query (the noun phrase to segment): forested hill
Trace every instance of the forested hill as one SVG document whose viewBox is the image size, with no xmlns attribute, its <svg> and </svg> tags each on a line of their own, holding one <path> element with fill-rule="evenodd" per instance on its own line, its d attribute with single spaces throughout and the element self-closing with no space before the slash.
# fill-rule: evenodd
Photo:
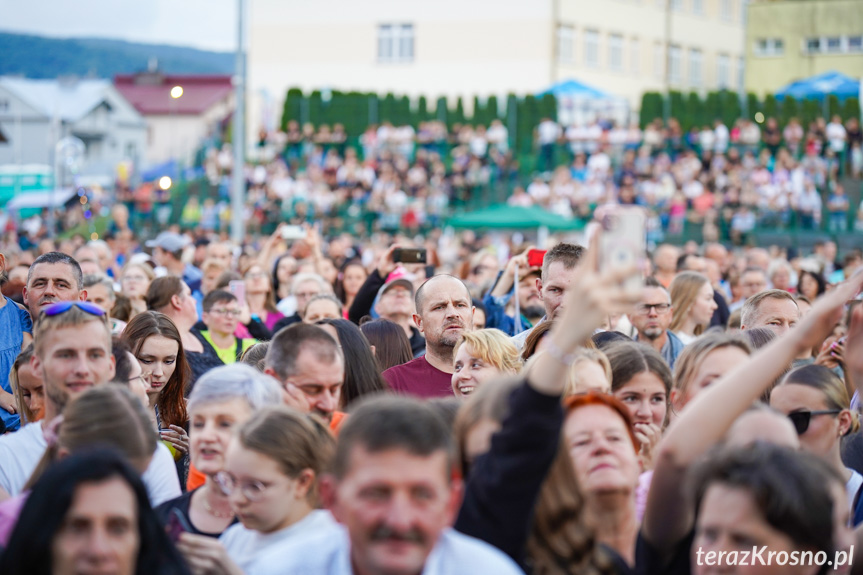
<svg viewBox="0 0 863 575">
<path fill-rule="evenodd" d="M 0 75 L 16 75 L 37 79 L 71 75 L 83 77 L 110 78 L 117 74 L 128 74 L 147 70 L 149 63 L 155 59 L 161 72 L 171 74 L 229 74 L 233 72 L 234 54 L 204 51 L 192 48 L 163 45 L 153 45 L 97 38 L 74 38 L 64 39 L 39 36 L 0 32 Z"/>
</svg>

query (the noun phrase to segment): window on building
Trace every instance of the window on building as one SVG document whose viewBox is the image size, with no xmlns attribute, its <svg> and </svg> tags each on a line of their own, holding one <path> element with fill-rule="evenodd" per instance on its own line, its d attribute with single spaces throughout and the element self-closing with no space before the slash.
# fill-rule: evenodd
<svg viewBox="0 0 863 575">
<path fill-rule="evenodd" d="M 842 51 L 842 41 L 841 37 L 826 37 L 826 51 L 829 53 L 837 53 Z"/>
<path fill-rule="evenodd" d="M 608 62 L 609 68 L 616 71 L 621 71 L 623 68 L 623 36 L 616 34 L 609 35 L 608 50 L 609 48 Z"/>
<path fill-rule="evenodd" d="M 755 56 L 778 56 L 784 54 L 784 41 L 780 38 L 763 38 L 755 40 Z"/>
<path fill-rule="evenodd" d="M 688 54 L 689 66 L 689 87 L 696 89 L 701 88 L 703 80 L 702 67 L 702 52 L 697 49 L 690 49 Z"/>
<path fill-rule="evenodd" d="M 806 39 L 805 50 L 808 53 L 818 53 L 821 49 L 821 39 L 816 37 L 817 38 L 810 38 Z"/>
<path fill-rule="evenodd" d="M 665 69 L 665 50 L 663 44 L 659 42 L 655 42 L 653 49 L 653 73 L 655 78 L 660 80 L 664 79 Z"/>
<path fill-rule="evenodd" d="M 729 21 L 732 19 L 732 14 L 733 10 L 732 5 L 732 0 L 720 0 L 720 16 L 722 20 Z"/>
<path fill-rule="evenodd" d="M 557 53 L 558 61 L 562 63 L 573 63 L 573 45 L 574 31 L 572 26 L 560 25 L 557 30 Z"/>
<path fill-rule="evenodd" d="M 683 9 L 683 0 L 670 0 L 670 8 L 675 11 L 682 11 Z"/>
<path fill-rule="evenodd" d="M 585 50 L 584 57 L 586 66 L 595 67 L 599 66 L 599 33 L 595 30 L 587 30 L 585 33 Z"/>
<path fill-rule="evenodd" d="M 414 29 L 412 24 L 383 24 L 378 26 L 378 61 L 388 63 L 401 63 L 412 62 L 414 58 Z"/>
<path fill-rule="evenodd" d="M 640 74 L 641 53 L 640 50 L 640 41 L 636 38 L 632 38 L 630 41 L 630 71 L 636 75 Z"/>
<path fill-rule="evenodd" d="M 692 0 L 692 13 L 699 15 L 704 15 L 704 0 Z"/>
<path fill-rule="evenodd" d="M 855 36 L 850 36 L 848 39 L 848 50 L 851 52 L 859 52 L 863 51 L 863 36 L 859 35 Z"/>
<path fill-rule="evenodd" d="M 682 69 L 682 59 L 681 48 L 678 46 L 670 46 L 669 51 L 669 60 L 668 64 L 669 68 L 669 80 L 671 84 L 681 84 Z"/>
<path fill-rule="evenodd" d="M 727 89 L 730 85 L 731 67 L 730 56 L 723 54 L 719 54 L 717 60 L 717 87 L 720 89 Z"/>
</svg>

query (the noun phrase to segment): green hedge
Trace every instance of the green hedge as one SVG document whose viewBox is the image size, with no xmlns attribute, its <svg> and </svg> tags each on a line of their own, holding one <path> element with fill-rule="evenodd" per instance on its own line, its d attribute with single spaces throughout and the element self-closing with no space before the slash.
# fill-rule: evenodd
<svg viewBox="0 0 863 575">
<path fill-rule="evenodd" d="M 730 127 L 739 118 L 743 115 L 739 94 L 726 90 L 709 92 L 704 99 L 695 92 L 684 94 L 678 91 L 670 91 L 670 115 L 680 123 L 683 130 L 687 131 L 693 127 L 711 125 L 717 118 Z M 791 118 L 796 118 L 806 125 L 818 118 L 824 116 L 825 110 L 824 103 L 813 99 L 801 101 L 791 97 L 787 97 L 780 101 L 772 94 L 760 101 L 754 93 L 747 93 L 745 100 L 747 117 L 754 118 L 756 113 L 761 112 L 765 118 L 775 117 L 783 128 Z M 645 92 L 642 97 L 639 122 L 642 129 L 657 118 L 662 119 L 665 113 L 665 95 L 658 92 Z M 852 96 L 841 103 L 835 95 L 829 95 L 827 105 L 830 117 L 840 115 L 843 121 L 860 115 L 859 99 Z"/>
</svg>

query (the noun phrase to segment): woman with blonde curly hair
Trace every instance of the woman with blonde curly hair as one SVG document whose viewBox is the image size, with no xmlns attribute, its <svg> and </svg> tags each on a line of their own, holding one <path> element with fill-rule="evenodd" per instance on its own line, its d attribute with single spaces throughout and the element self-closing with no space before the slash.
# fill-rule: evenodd
<svg viewBox="0 0 863 575">
<path fill-rule="evenodd" d="M 517 349 L 508 336 L 498 329 L 483 329 L 465 333 L 454 349 L 454 371 L 452 377 L 452 388 L 456 397 L 463 398 L 469 395 L 485 381 L 491 377 L 503 374 L 517 374 L 521 367 L 521 360 Z"/>
</svg>

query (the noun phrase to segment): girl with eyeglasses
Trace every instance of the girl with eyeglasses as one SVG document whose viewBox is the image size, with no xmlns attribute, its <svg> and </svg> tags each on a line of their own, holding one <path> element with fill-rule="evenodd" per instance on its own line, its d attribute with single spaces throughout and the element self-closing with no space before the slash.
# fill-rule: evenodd
<svg viewBox="0 0 863 575">
<path fill-rule="evenodd" d="M 825 459 L 845 479 L 849 506 L 853 510 L 860 496 L 863 485 L 863 476 L 844 465 L 841 456 L 841 441 L 843 437 L 860 429 L 858 416 L 849 409 L 850 403 L 847 390 L 842 380 L 826 367 L 813 364 L 798 368 L 788 373 L 770 394 L 770 406 L 787 415 L 797 431 L 802 449 Z"/>
<path fill-rule="evenodd" d="M 215 475 L 215 480 L 229 499 L 230 506 L 240 523 L 229 527 L 218 540 L 186 533 L 180 536 L 178 547 L 194 572 L 219 573 L 255 573 L 255 565 L 267 564 L 267 554 L 293 538 L 334 525 L 334 520 L 328 511 L 317 510 L 319 477 L 328 466 L 334 452 L 335 443 L 324 422 L 282 406 L 264 409 L 243 425 L 228 445 L 223 470 Z"/>
</svg>

